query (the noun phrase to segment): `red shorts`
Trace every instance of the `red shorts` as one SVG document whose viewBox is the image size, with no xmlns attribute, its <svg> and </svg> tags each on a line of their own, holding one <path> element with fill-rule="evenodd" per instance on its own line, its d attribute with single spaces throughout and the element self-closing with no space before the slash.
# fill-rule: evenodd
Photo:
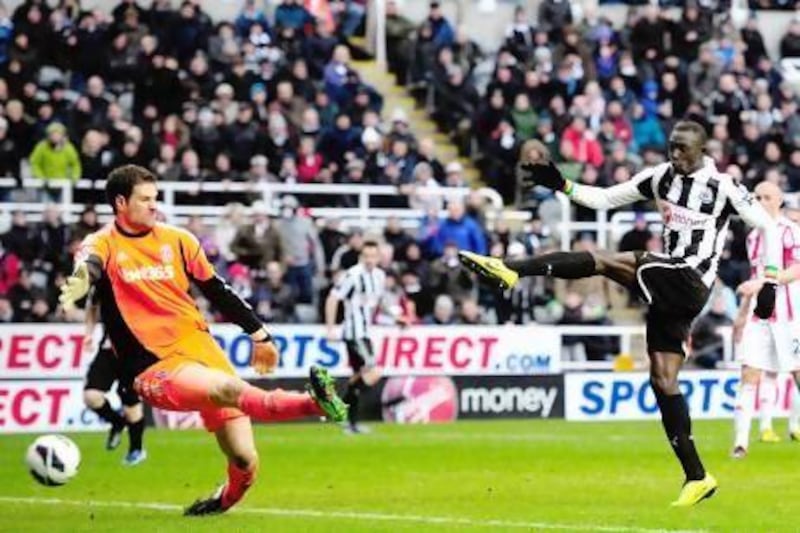
<svg viewBox="0 0 800 533">
<path fill-rule="evenodd" d="M 153 407 L 174 411 L 199 411 L 207 430 L 212 432 L 221 428 L 226 421 L 247 415 L 237 408 L 217 406 L 211 399 L 209 393 L 209 384 L 219 372 L 230 375 L 236 375 L 235 371 L 220 347 L 209 333 L 198 330 L 170 348 L 167 355 L 138 375 L 134 381 L 134 388 L 141 398 Z"/>
</svg>

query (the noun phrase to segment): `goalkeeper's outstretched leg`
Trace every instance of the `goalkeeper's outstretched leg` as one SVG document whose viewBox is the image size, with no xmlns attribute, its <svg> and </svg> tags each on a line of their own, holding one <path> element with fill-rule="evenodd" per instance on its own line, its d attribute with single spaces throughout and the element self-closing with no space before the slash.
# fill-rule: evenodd
<svg viewBox="0 0 800 533">
<path fill-rule="evenodd" d="M 219 444 L 229 461 L 227 482 L 209 497 L 197 501 L 185 510 L 187 517 L 222 513 L 239 501 L 254 481 L 258 466 L 258 459 L 249 418 L 267 422 L 289 420 L 323 415 L 335 422 L 340 422 L 346 418 L 347 406 L 336 394 L 333 380 L 325 370 L 313 367 L 310 372 L 308 391 L 304 393 L 262 389 L 249 384 L 234 374 L 232 369 L 213 368 L 184 359 L 166 359 L 152 366 L 138 376 L 134 386 L 143 399 L 155 407 L 177 411 L 199 411 L 206 428 L 215 434 Z"/>
<path fill-rule="evenodd" d="M 281 421 L 314 416 L 325 416 L 336 422 L 342 422 L 346 416 L 347 406 L 336 394 L 333 381 L 325 370 L 313 367 L 310 374 L 310 382 L 306 393 L 291 392 L 280 389 L 267 390 L 251 385 L 233 374 L 186 360 L 175 361 L 177 365 L 170 365 L 174 360 L 164 360 L 149 368 L 137 377 L 134 384 L 136 390 L 146 402 L 158 408 L 176 411 L 199 411 L 208 429 L 214 431 L 227 420 L 243 416 L 266 422 Z"/>
</svg>

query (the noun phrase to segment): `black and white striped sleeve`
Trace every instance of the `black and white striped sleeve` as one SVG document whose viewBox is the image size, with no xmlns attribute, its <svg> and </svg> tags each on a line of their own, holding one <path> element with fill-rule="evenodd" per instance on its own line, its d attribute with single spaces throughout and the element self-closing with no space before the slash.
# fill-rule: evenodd
<svg viewBox="0 0 800 533">
<path fill-rule="evenodd" d="M 572 201 L 589 208 L 596 209 L 610 209 L 630 204 L 635 202 L 654 198 L 654 184 L 655 168 L 649 168 L 640 172 L 626 182 L 607 188 L 583 185 L 575 183 L 571 196 Z"/>
<path fill-rule="evenodd" d="M 331 294 L 339 300 L 344 300 L 350 297 L 355 289 L 356 276 L 349 271 L 346 271 L 331 291 Z"/>
</svg>

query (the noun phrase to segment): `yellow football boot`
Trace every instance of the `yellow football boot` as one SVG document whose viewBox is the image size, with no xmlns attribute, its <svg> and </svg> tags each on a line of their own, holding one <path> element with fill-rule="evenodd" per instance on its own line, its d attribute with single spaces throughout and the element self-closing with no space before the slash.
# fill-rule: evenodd
<svg viewBox="0 0 800 533">
<path fill-rule="evenodd" d="M 687 507 L 692 506 L 707 498 L 711 497 L 715 492 L 718 486 L 716 479 L 710 473 L 706 473 L 704 479 L 689 481 L 683 486 L 679 495 L 678 499 L 672 502 L 671 506 L 676 507 Z"/>
<path fill-rule="evenodd" d="M 506 290 L 512 288 L 517 282 L 519 278 L 519 274 L 506 266 L 499 258 L 484 256 L 466 251 L 458 251 L 460 262 L 468 269 L 489 280 L 498 284 L 502 289 Z"/>
<path fill-rule="evenodd" d="M 782 440 L 780 436 L 772 429 L 768 429 L 761 432 L 760 439 L 761 442 L 770 443 L 778 443 Z"/>
</svg>

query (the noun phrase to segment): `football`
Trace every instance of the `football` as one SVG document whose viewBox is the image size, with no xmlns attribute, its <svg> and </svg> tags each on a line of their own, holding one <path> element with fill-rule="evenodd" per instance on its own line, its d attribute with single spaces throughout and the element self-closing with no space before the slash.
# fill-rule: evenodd
<svg viewBox="0 0 800 533">
<path fill-rule="evenodd" d="M 28 447 L 25 458 L 26 464 L 32 476 L 40 483 L 47 486 L 59 486 L 66 483 L 77 474 L 81 459 L 80 450 L 72 440 L 62 435 L 45 435 L 39 437 Z"/>
</svg>

